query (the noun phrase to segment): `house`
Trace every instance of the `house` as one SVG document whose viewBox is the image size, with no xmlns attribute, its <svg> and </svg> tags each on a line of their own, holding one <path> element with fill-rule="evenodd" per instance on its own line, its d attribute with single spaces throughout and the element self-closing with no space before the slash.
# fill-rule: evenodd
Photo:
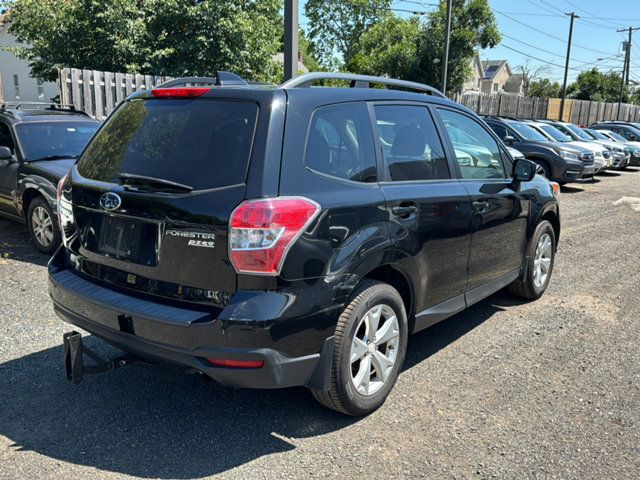
<svg viewBox="0 0 640 480">
<path fill-rule="evenodd" d="M 484 71 L 480 57 L 478 53 L 476 53 L 470 62 L 471 75 L 463 84 L 462 89 L 462 93 L 469 92 L 480 92 L 482 84 L 482 80 L 484 76 Z"/>
<path fill-rule="evenodd" d="M 512 75 L 511 70 L 506 60 L 489 60 L 485 61 L 482 61 L 482 65 L 484 73 L 482 81 L 481 91 L 485 93 L 496 93 L 505 91 L 505 85 L 507 81 Z"/>
<path fill-rule="evenodd" d="M 520 95 L 524 95 L 524 74 L 512 74 L 504 84 L 504 90 L 508 93 L 512 93 Z"/>
<path fill-rule="evenodd" d="M 309 69 L 304 65 L 302 56 L 300 52 L 298 54 L 298 74 L 304 74 L 309 73 Z M 281 53 L 277 53 L 273 56 L 273 60 L 281 64 L 284 64 L 284 53 L 280 52 Z"/>
<path fill-rule="evenodd" d="M 59 95 L 59 90 L 58 85 L 54 82 L 43 82 L 31 76 L 31 70 L 27 62 L 19 58 L 5 48 L 18 45 L 15 37 L 9 33 L 9 23 L 5 15 L 0 14 L 0 101 L 18 101 L 31 102 L 40 101 L 49 102 L 53 98 Z"/>
</svg>

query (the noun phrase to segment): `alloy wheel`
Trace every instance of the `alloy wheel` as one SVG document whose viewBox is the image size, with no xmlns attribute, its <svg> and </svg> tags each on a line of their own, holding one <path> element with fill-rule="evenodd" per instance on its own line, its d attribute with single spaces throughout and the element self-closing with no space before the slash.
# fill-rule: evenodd
<svg viewBox="0 0 640 480">
<path fill-rule="evenodd" d="M 364 315 L 357 327 L 352 342 L 350 353 L 351 382 L 360 395 L 369 396 L 374 394 L 382 388 L 392 371 L 397 358 L 399 342 L 399 324 L 398 319 L 393 309 L 387 305 L 381 304 L 373 307 Z"/>
<path fill-rule="evenodd" d="M 537 246 L 534 261 L 533 281 L 536 288 L 540 288 L 546 284 L 550 274 L 552 259 L 552 242 L 550 234 L 546 233 L 541 236 Z"/>
<path fill-rule="evenodd" d="M 37 206 L 33 211 L 31 220 L 32 224 L 32 229 L 37 242 L 43 247 L 49 247 L 53 241 L 54 235 L 53 224 L 52 219 L 47 210 L 41 206 Z"/>
</svg>

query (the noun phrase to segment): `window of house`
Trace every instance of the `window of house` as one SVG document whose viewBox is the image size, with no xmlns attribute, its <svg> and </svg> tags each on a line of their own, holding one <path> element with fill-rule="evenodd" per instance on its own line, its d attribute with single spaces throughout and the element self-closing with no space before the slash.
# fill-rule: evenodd
<svg viewBox="0 0 640 480">
<path fill-rule="evenodd" d="M 44 100 L 44 96 L 45 96 L 44 92 L 44 88 L 43 81 L 39 79 L 37 79 L 37 87 L 38 97 L 40 100 Z"/>
<path fill-rule="evenodd" d="M 19 78 L 18 74 L 13 74 L 14 94 L 16 100 L 20 100 L 21 99 L 20 95 L 20 91 Z"/>
<path fill-rule="evenodd" d="M 428 108 L 418 106 L 396 105 L 380 105 L 375 107 L 376 119 L 384 161 L 386 164 L 392 181 L 409 181 L 447 179 L 451 177 L 443 147 Z"/>
<path fill-rule="evenodd" d="M 499 87 L 497 83 L 494 83 L 493 86 L 493 90 L 494 92 L 498 92 L 498 89 Z"/>
</svg>

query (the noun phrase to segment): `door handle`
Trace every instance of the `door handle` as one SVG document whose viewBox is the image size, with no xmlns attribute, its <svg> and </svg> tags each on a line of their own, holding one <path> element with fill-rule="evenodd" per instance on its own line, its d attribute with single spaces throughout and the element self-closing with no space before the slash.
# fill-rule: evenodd
<svg viewBox="0 0 640 480">
<path fill-rule="evenodd" d="M 397 206 L 392 208 L 392 213 L 402 218 L 406 218 L 413 214 L 417 213 L 418 209 L 416 205 L 408 205 L 404 206 Z"/>
<path fill-rule="evenodd" d="M 474 201 L 472 204 L 475 210 L 479 213 L 485 213 L 490 207 L 490 202 L 485 200 L 481 200 L 483 201 Z"/>
</svg>

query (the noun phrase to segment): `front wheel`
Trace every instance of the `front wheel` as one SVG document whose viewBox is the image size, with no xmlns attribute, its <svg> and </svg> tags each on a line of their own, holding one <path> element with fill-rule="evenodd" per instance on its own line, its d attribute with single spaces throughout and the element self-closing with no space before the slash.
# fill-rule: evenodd
<svg viewBox="0 0 640 480">
<path fill-rule="evenodd" d="M 526 253 L 527 257 L 526 274 L 525 279 L 518 279 L 509 285 L 509 289 L 512 294 L 527 299 L 534 300 L 540 297 L 548 287 L 553 269 L 555 257 L 556 245 L 555 233 L 552 226 L 548 221 L 545 220 L 539 223 L 532 237 L 529 242 Z"/>
<path fill-rule="evenodd" d="M 407 316 L 401 296 L 393 287 L 382 282 L 366 281 L 356 291 L 341 315 L 336 328 L 331 375 L 331 386 L 329 391 L 312 391 L 314 397 L 322 404 L 339 412 L 355 416 L 368 414 L 381 406 L 394 386 L 405 357 L 408 333 Z"/>
<path fill-rule="evenodd" d="M 50 255 L 56 250 L 61 241 L 61 235 L 51 207 L 43 197 L 39 196 L 31 201 L 28 208 L 27 219 L 28 226 L 31 237 L 38 249 L 43 253 Z"/>
</svg>

